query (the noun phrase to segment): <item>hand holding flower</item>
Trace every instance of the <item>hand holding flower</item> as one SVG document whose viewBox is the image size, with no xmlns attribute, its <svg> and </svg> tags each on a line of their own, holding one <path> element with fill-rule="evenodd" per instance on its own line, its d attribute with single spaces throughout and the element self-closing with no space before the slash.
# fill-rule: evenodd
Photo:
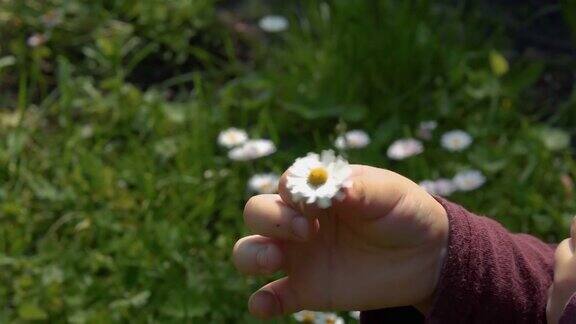
<svg viewBox="0 0 576 324">
<path fill-rule="evenodd" d="M 303 310 L 363 310 L 412 304 L 424 311 L 429 304 L 435 289 L 447 244 L 448 222 L 444 208 L 424 190 L 408 179 L 390 171 L 361 165 L 353 165 L 347 178 L 353 185 L 340 187 L 333 194 L 342 199 L 331 199 L 328 207 L 326 195 L 315 196 L 314 200 L 305 194 L 295 197 L 297 184 L 292 183 L 289 190 L 287 185 L 295 170 L 289 171 L 282 176 L 279 194 L 258 195 L 249 200 L 244 211 L 245 223 L 255 235 L 242 238 L 234 246 L 233 260 L 237 268 L 246 274 L 261 275 L 282 271 L 286 276 L 263 287 L 250 298 L 249 307 L 252 314 L 262 318 L 268 318 Z M 331 174 L 322 175 L 317 171 L 313 179 L 327 181 Z"/>
</svg>

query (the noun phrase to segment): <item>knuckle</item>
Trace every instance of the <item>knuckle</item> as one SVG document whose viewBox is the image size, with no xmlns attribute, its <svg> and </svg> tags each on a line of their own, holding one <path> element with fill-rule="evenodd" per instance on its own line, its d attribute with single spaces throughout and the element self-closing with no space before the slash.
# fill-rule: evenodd
<svg viewBox="0 0 576 324">
<path fill-rule="evenodd" d="M 364 179 L 360 178 L 354 180 L 353 187 L 355 201 L 361 206 L 367 205 L 369 204 L 369 200 L 366 187 L 366 183 Z"/>
</svg>

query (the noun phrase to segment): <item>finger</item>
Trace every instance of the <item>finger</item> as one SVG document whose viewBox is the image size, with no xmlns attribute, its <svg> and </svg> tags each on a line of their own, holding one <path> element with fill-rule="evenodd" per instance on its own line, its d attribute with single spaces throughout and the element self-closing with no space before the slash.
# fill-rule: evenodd
<svg viewBox="0 0 576 324">
<path fill-rule="evenodd" d="M 293 313 L 302 309 L 298 301 L 298 294 L 291 286 L 290 281 L 288 277 L 285 277 L 268 284 L 252 295 L 249 300 L 249 307 L 250 313 L 259 318 L 263 319 L 267 319 L 278 316 Z"/>
<path fill-rule="evenodd" d="M 326 214 L 326 210 L 320 208 L 314 204 L 308 204 L 301 200 L 297 202 L 294 200 L 292 195 L 289 190 L 286 186 L 288 176 L 290 171 L 288 169 L 281 177 L 279 183 L 279 194 L 283 202 L 287 205 L 296 210 L 300 213 L 308 218 L 317 218 L 322 215 Z"/>
<path fill-rule="evenodd" d="M 555 269 L 557 269 L 564 266 L 568 263 L 569 263 L 573 255 L 573 250 L 571 247 L 571 243 L 572 245 L 571 239 L 565 239 L 560 243 L 556 249 L 555 254 Z"/>
<path fill-rule="evenodd" d="M 254 233 L 278 239 L 300 241 L 304 241 L 308 239 L 317 231 L 318 227 L 317 223 L 313 220 L 305 218 L 294 209 L 285 204 L 279 195 L 259 195 L 250 198 L 245 207 L 244 214 L 245 223 L 250 230 Z"/>
<path fill-rule="evenodd" d="M 283 262 L 283 254 L 280 248 L 272 239 L 257 235 L 241 238 L 234 246 L 232 257 L 235 267 L 241 272 L 248 275 L 271 274 L 281 269 Z"/>
<path fill-rule="evenodd" d="M 351 165 L 352 171 L 350 178 L 351 186 L 343 189 L 343 200 L 332 199 L 333 206 L 332 210 L 336 209 L 340 214 L 359 215 L 371 218 L 376 218 L 388 214 L 402 199 L 412 186 L 414 188 L 420 188 L 406 178 L 388 170 L 361 165 Z M 279 194 L 284 202 L 306 215 L 318 216 L 323 215 L 326 211 L 313 205 L 295 203 L 289 190 L 286 186 L 287 180 L 290 170 L 288 170 L 281 176 L 279 187 Z M 415 190 L 417 195 L 425 195 L 425 191 L 420 192 Z"/>
</svg>

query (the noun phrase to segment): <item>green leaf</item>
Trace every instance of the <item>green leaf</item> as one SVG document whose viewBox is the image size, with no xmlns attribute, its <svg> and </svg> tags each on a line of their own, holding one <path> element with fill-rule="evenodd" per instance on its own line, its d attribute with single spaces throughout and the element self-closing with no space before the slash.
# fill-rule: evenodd
<svg viewBox="0 0 576 324">
<path fill-rule="evenodd" d="M 301 104 L 286 104 L 286 109 L 295 113 L 305 119 L 310 120 L 329 118 L 341 118 L 347 121 L 354 122 L 362 120 L 367 114 L 367 110 L 365 107 L 356 105 L 340 105 L 320 104 L 316 103 L 316 104 L 305 105 Z"/>
<path fill-rule="evenodd" d="M 14 56 L 10 55 L 9 56 L 5 56 L 1 58 L 0 59 L 0 71 L 5 68 L 13 65 L 16 63 L 16 59 Z"/>
<path fill-rule="evenodd" d="M 41 308 L 38 306 L 34 304 L 28 303 L 24 303 L 26 304 L 21 304 L 18 308 L 18 314 L 21 319 L 26 320 L 34 321 L 35 320 L 45 320 L 48 318 L 48 314 Z"/>
<path fill-rule="evenodd" d="M 507 60 L 502 54 L 495 50 L 491 50 L 489 54 L 489 60 L 492 71 L 496 76 L 500 77 L 508 73 L 509 69 L 509 64 Z"/>
<path fill-rule="evenodd" d="M 508 94 L 517 94 L 529 87 L 537 81 L 540 77 L 544 69 L 545 65 L 542 63 L 533 63 L 529 65 L 529 66 L 513 70 L 507 75 L 504 81 L 503 87 Z"/>
<path fill-rule="evenodd" d="M 148 301 L 149 298 L 151 294 L 149 291 L 143 291 L 139 293 L 138 293 L 127 298 L 121 299 L 115 301 L 110 304 L 110 307 L 115 309 L 118 308 L 126 308 L 131 306 L 136 308 L 144 306 Z"/>
<path fill-rule="evenodd" d="M 570 26 L 571 27 L 574 39 L 576 40 L 576 1 L 570 0 L 562 0 L 560 2 L 564 13 L 565 19 Z"/>
</svg>

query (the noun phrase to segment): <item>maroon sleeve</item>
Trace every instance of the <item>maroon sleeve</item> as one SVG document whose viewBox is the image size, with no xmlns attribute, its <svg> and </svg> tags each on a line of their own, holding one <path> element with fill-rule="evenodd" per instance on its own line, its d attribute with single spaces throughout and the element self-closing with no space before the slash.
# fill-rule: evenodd
<svg viewBox="0 0 576 324">
<path fill-rule="evenodd" d="M 572 295 L 568 303 L 565 308 L 563 313 L 559 321 L 559 324 L 576 324 L 576 294 L 575 294 L 573 295 Z"/>
<path fill-rule="evenodd" d="M 438 197 L 439 202 L 445 207 L 449 220 L 449 230 L 448 249 L 431 309 L 422 322 L 431 323 L 546 323 L 546 310 L 547 292 L 553 276 L 553 266 L 554 248 L 531 236 L 523 234 L 512 234 L 497 222 L 488 218 L 475 215 L 456 205 Z M 381 319 L 389 313 L 390 309 L 373 311 L 362 313 L 362 323 L 384 323 Z"/>
</svg>

